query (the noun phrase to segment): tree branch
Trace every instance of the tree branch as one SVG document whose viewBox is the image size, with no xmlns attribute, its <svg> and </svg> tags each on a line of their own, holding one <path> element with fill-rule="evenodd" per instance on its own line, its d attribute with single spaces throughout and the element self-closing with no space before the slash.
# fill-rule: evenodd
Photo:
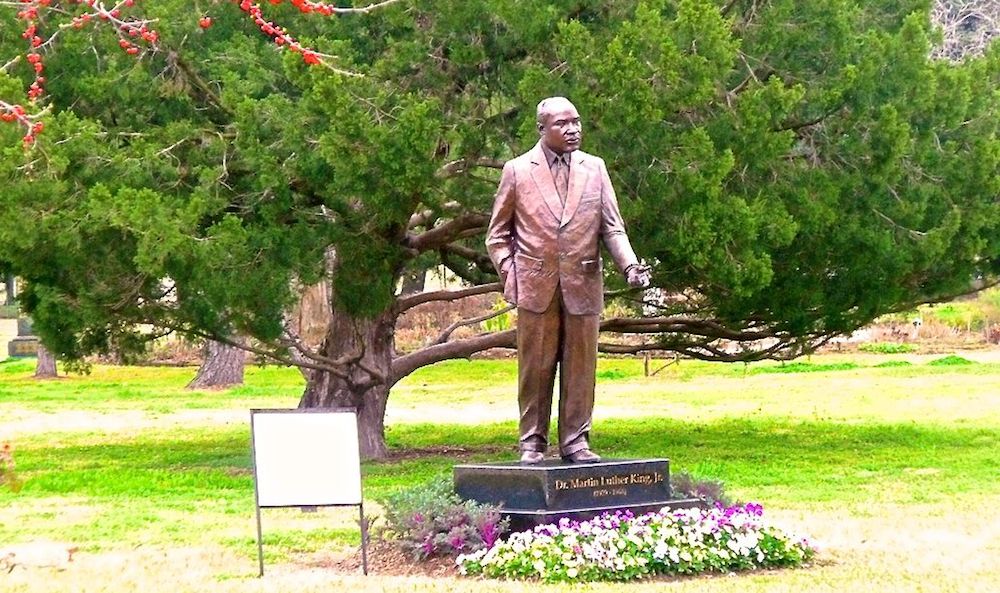
<svg viewBox="0 0 1000 593">
<path fill-rule="evenodd" d="M 479 285 L 487 283 L 496 277 L 496 271 L 491 269 L 489 274 L 485 273 L 477 266 L 474 268 L 469 268 L 467 260 L 455 261 L 461 259 L 442 249 L 438 252 L 442 263 L 445 267 L 468 284 L 475 285 Z"/>
<path fill-rule="evenodd" d="M 413 214 L 408 221 L 407 228 L 412 229 L 420 226 L 424 226 L 435 221 L 440 211 L 450 212 L 454 213 L 461 209 L 461 204 L 456 201 L 450 201 L 441 205 L 439 209 L 426 208 Z"/>
<path fill-rule="evenodd" d="M 441 361 L 460 358 L 469 358 L 472 354 L 493 348 L 505 348 L 512 349 L 516 348 L 516 330 L 512 329 L 501 332 L 480 335 L 472 338 L 452 341 L 422 349 L 416 352 L 399 357 L 393 360 L 390 380 L 388 384 L 390 387 L 400 380 L 419 368 Z"/>
<path fill-rule="evenodd" d="M 783 131 L 795 131 L 816 125 L 822 122 L 839 111 L 845 106 L 841 103 L 812 119 L 798 122 L 790 122 L 777 127 L 773 130 L 778 132 Z"/>
<path fill-rule="evenodd" d="M 505 307 L 474 318 L 456 321 L 443 331 L 435 341 L 435 345 L 447 342 L 451 334 L 456 330 L 461 327 L 474 325 L 499 316 L 508 312 L 516 308 L 516 305 L 508 305 Z"/>
<path fill-rule="evenodd" d="M 726 4 L 720 7 L 720 14 L 723 16 L 727 16 L 729 13 L 740 0 L 729 0 Z"/>
<path fill-rule="evenodd" d="M 503 286 L 498 282 L 493 283 L 475 286 L 469 288 L 457 290 L 446 290 L 420 293 L 413 295 L 398 298 L 395 305 L 397 313 L 401 313 L 412 308 L 425 303 L 435 301 L 453 301 L 468 297 L 495 292 L 500 292 Z"/>
<path fill-rule="evenodd" d="M 502 169 L 505 163 L 503 160 L 483 157 L 473 159 L 459 159 L 451 161 L 440 167 L 435 173 L 435 177 L 440 178 L 449 178 L 468 171 L 473 168 L 479 167 L 483 167 L 495 169 Z"/>
<path fill-rule="evenodd" d="M 2 66 L 0 66 L 0 72 L 8 72 L 11 67 L 16 64 L 20 61 L 20 54 L 16 55 Z"/>
<path fill-rule="evenodd" d="M 456 243 L 450 243 L 441 247 L 441 251 L 457 256 L 469 261 L 477 266 L 480 271 L 486 274 L 495 274 L 495 269 L 492 261 L 486 254 Z"/>
<path fill-rule="evenodd" d="M 166 61 L 169 67 L 173 67 L 178 72 L 199 91 L 203 94 L 203 98 L 227 115 L 231 117 L 235 117 L 235 113 L 225 105 L 222 99 L 194 69 L 175 51 L 170 51 L 167 55 Z M 197 99 L 200 97 L 193 97 Z"/>
<path fill-rule="evenodd" d="M 348 376 L 342 369 L 326 364 L 310 362 L 303 357 L 298 357 L 285 354 L 280 354 L 275 350 L 268 350 L 256 347 L 249 344 L 240 344 L 229 337 L 204 331 L 198 329 L 165 324 L 164 327 L 195 336 L 216 341 L 284 364 L 333 374 L 347 381 Z"/>
<path fill-rule="evenodd" d="M 437 249 L 449 243 L 462 236 L 467 231 L 474 230 L 478 232 L 485 229 L 489 219 L 487 215 L 479 213 L 467 213 L 454 218 L 417 235 L 408 234 L 403 241 L 404 247 L 422 252 Z"/>
<path fill-rule="evenodd" d="M 366 14 L 389 5 L 399 2 L 401 0 L 384 0 L 380 2 L 373 3 L 363 7 L 330 7 L 333 12 L 339 14 L 357 13 Z"/>
<path fill-rule="evenodd" d="M 873 207 L 872 210 L 879 218 L 883 220 L 895 229 L 905 232 L 909 237 L 915 240 L 919 240 L 925 238 L 928 233 L 908 228 L 898 223 L 890 217 L 879 210 Z"/>
<path fill-rule="evenodd" d="M 629 318 L 615 318 L 607 320 L 601 323 L 601 331 L 620 333 L 649 334 L 658 333 L 671 333 L 697 335 L 714 339 L 724 339 L 742 342 L 749 342 L 778 337 L 775 331 L 769 329 L 753 330 L 737 330 L 731 329 L 717 322 L 709 320 L 702 320 L 676 316 L 674 317 Z"/>
</svg>

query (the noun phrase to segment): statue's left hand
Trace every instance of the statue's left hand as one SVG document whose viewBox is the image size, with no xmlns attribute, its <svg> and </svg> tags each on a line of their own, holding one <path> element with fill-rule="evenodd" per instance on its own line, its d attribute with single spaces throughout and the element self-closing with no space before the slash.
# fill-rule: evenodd
<svg viewBox="0 0 1000 593">
<path fill-rule="evenodd" d="M 626 271 L 626 279 L 628 284 L 633 287 L 640 287 L 645 288 L 650 285 L 651 279 L 650 269 L 646 266 L 639 264 L 632 264 Z"/>
</svg>

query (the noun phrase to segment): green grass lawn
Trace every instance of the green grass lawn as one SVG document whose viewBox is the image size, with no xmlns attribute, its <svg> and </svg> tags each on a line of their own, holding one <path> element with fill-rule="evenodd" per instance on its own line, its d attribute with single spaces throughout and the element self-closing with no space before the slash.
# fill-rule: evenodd
<svg viewBox="0 0 1000 593">
<path fill-rule="evenodd" d="M 769 516 L 820 541 L 819 562 L 807 569 L 745 575 L 680 579 L 643 584 L 587 586 L 587 590 L 768 591 L 1000 591 L 1000 521 L 993 510 L 1000 501 L 1000 364 L 929 364 L 943 357 L 857 355 L 820 357 L 796 364 L 714 365 L 685 361 L 644 378 L 640 360 L 601 360 L 593 444 L 606 457 L 670 457 L 672 469 L 723 480 L 736 499 L 762 502 Z M 263 511 L 268 578 L 256 580 L 253 486 L 250 467 L 249 408 L 294 407 L 303 386 L 296 370 L 274 367 L 248 369 L 246 386 L 226 391 L 189 392 L 183 388 L 195 369 L 97 366 L 91 375 L 41 382 L 31 379 L 32 361 L 0 362 L 0 441 L 11 440 L 24 486 L 18 494 L 0 491 L 0 546 L 45 541 L 80 547 L 78 557 L 63 570 L 22 566 L 0 579 L 3 591 L 122 591 L 166 587 L 173 591 L 340 591 L 529 591 L 537 585 L 442 578 L 346 575 L 328 567 L 358 542 L 354 511 L 333 509 L 310 514 L 288 509 Z M 516 363 L 505 361 L 448 362 L 418 372 L 397 387 L 390 400 L 388 438 L 395 458 L 363 465 L 369 512 L 379 514 L 378 500 L 394 490 L 448 473 L 455 461 L 515 459 Z M 904 359 L 912 364 L 887 366 L 883 363 Z"/>
</svg>

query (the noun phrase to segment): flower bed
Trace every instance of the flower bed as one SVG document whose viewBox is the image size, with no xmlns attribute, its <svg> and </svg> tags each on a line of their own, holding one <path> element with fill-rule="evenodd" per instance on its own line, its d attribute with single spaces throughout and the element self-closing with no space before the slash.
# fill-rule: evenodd
<svg viewBox="0 0 1000 593">
<path fill-rule="evenodd" d="M 564 519 L 557 524 L 540 526 L 530 531 L 515 533 L 490 548 L 459 556 L 457 561 L 461 574 L 514 579 L 539 579 L 545 582 L 627 580 L 656 575 L 694 574 L 709 571 L 724 572 L 749 569 L 800 566 L 815 555 L 815 549 L 808 541 L 765 523 L 761 505 L 751 504 L 705 509 L 664 510 L 637 516 L 622 511 L 581 522 Z"/>
</svg>

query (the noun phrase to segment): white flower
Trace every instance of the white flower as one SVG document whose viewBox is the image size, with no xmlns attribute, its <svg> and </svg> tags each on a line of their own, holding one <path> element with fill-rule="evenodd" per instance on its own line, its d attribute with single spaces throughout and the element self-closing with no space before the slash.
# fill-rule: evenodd
<svg viewBox="0 0 1000 593">
<path fill-rule="evenodd" d="M 577 577 L 579 571 L 575 568 L 569 568 L 566 573 L 569 578 L 573 578 Z"/>
</svg>

